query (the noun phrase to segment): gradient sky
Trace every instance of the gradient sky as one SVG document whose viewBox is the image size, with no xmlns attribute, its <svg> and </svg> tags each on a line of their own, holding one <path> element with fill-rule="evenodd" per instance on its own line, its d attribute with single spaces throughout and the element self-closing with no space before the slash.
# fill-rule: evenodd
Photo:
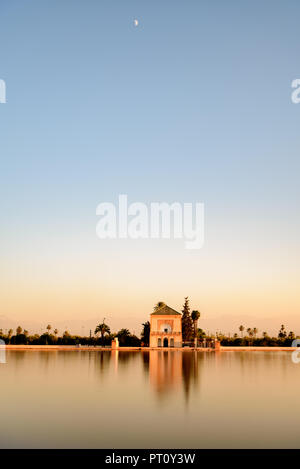
<svg viewBox="0 0 300 469">
<path fill-rule="evenodd" d="M 163 300 L 176 309 L 180 309 L 185 295 L 189 295 L 192 307 L 200 310 L 204 319 L 233 314 L 239 323 L 243 315 L 270 319 L 270 329 L 299 313 L 300 235 L 299 210 L 299 138 L 300 106 L 291 102 L 291 81 L 300 77 L 299 1 L 147 0 L 0 0 L 0 78 L 7 82 L 7 104 L 0 104 L 1 303 L 0 314 L 24 322 L 29 319 L 42 323 L 77 318 L 106 317 L 119 327 L 126 327 L 130 318 L 137 325 L 146 320 L 157 300 Z M 205 246 L 199 251 L 185 251 L 182 240 L 131 240 L 101 241 L 96 236 L 96 206 L 101 202 L 116 202 L 119 194 L 128 194 L 129 202 L 205 202 Z M 134 28 L 134 18 L 139 19 L 139 26 Z"/>
</svg>

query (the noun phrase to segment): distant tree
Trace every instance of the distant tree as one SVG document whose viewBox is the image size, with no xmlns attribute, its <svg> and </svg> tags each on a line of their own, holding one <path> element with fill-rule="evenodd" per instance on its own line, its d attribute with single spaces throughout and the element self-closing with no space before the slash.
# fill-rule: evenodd
<svg viewBox="0 0 300 469">
<path fill-rule="evenodd" d="M 280 330 L 278 334 L 278 338 L 279 338 L 283 339 L 287 337 L 287 333 L 286 332 L 284 324 L 283 326 L 282 324 Z"/>
<path fill-rule="evenodd" d="M 7 336 L 8 340 L 9 344 L 10 343 L 13 332 L 13 331 L 14 330 L 10 329 L 9 328 Z"/>
<path fill-rule="evenodd" d="M 50 333 L 50 329 L 51 331 L 52 327 L 49 323 L 46 328 L 48 332 L 49 335 Z"/>
<path fill-rule="evenodd" d="M 247 332 L 250 337 L 250 334 L 252 330 L 251 328 L 247 328 Z"/>
<path fill-rule="evenodd" d="M 188 297 L 185 297 L 185 300 L 182 311 L 182 336 L 183 342 L 188 342 L 192 340 L 193 336 L 193 327 L 192 320 L 190 314 L 190 310 Z"/>
<path fill-rule="evenodd" d="M 193 322 L 194 330 L 194 339 L 198 338 L 197 337 L 197 328 L 198 330 L 197 324 L 201 314 L 200 313 L 198 310 L 193 310 L 191 314 L 191 318 Z"/>
<path fill-rule="evenodd" d="M 288 335 L 288 339 L 294 340 L 295 339 L 295 335 L 293 331 L 290 331 Z"/>
<path fill-rule="evenodd" d="M 16 334 L 18 335 L 22 333 L 22 329 L 23 330 L 21 326 L 18 326 L 16 330 Z"/>
<path fill-rule="evenodd" d="M 142 324 L 143 328 L 141 335 L 141 339 L 145 346 L 149 346 L 150 336 L 150 322 L 148 321 Z"/>
<path fill-rule="evenodd" d="M 38 342 L 43 345 L 53 345 L 54 343 L 54 339 L 53 335 L 50 335 L 46 332 L 40 336 Z"/>
<path fill-rule="evenodd" d="M 57 336 L 58 332 L 58 330 L 56 329 L 54 329 L 54 335 Z"/>
<path fill-rule="evenodd" d="M 102 323 L 98 325 L 97 326 L 95 330 L 95 334 L 101 333 L 101 340 L 103 346 L 104 344 L 104 338 L 105 334 L 110 334 L 110 329 L 108 325 L 104 323 L 105 319 L 106 318 L 104 318 Z"/>
<path fill-rule="evenodd" d="M 243 333 L 244 329 L 245 329 L 243 325 L 240 325 L 239 330 L 241 332 L 241 336 L 243 339 Z"/>
<path fill-rule="evenodd" d="M 24 344 L 26 345 L 28 341 L 27 337 L 22 333 L 21 333 L 14 336 L 12 336 L 11 341 L 12 344 L 17 344 L 19 345 Z"/>
<path fill-rule="evenodd" d="M 28 335 L 28 331 L 24 329 L 23 333 L 25 336 L 26 338 Z"/>
<path fill-rule="evenodd" d="M 128 339 L 130 336 L 130 331 L 128 329 L 124 328 L 117 333 L 117 336 L 119 340 L 120 345 L 126 345 L 127 341 L 128 343 Z"/>
<path fill-rule="evenodd" d="M 253 334 L 256 339 L 257 332 L 258 334 L 258 329 L 255 327 L 253 330 Z"/>
<path fill-rule="evenodd" d="M 264 331 L 263 334 L 263 338 L 267 338 L 268 337 L 268 333 Z"/>
<path fill-rule="evenodd" d="M 202 330 L 204 329 L 198 328 L 197 331 L 197 335 L 198 339 L 202 339 L 206 337 L 206 333 Z"/>
</svg>

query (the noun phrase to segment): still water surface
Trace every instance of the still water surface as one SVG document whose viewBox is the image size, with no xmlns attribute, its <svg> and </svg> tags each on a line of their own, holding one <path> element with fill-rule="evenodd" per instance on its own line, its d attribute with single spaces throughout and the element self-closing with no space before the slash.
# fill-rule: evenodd
<svg viewBox="0 0 300 469">
<path fill-rule="evenodd" d="M 300 448 L 300 409 L 299 400 L 300 378 L 300 365 L 292 364 L 290 352 L 223 352 L 219 353 L 180 351 L 152 351 L 148 352 L 96 351 L 7 351 L 7 364 L 0 364 L 1 395 L 0 406 L 1 423 L 0 430 L 0 448 L 7 448 L 237 448 Z"/>
</svg>

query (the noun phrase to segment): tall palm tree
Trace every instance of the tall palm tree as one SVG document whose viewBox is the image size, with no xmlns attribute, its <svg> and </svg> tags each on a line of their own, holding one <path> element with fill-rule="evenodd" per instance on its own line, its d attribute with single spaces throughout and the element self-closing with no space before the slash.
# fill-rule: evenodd
<svg viewBox="0 0 300 469">
<path fill-rule="evenodd" d="M 148 321 L 142 324 L 143 328 L 141 335 L 141 340 L 143 341 L 144 345 L 149 346 L 150 334 L 150 322 Z"/>
<path fill-rule="evenodd" d="M 194 336 L 195 346 L 197 346 L 197 324 L 201 314 L 198 310 L 193 310 L 191 314 L 192 322 L 193 320 L 194 330 Z"/>
<path fill-rule="evenodd" d="M 50 329 L 51 331 L 52 327 L 49 323 L 46 328 L 48 332 L 49 335 L 50 333 Z"/>
<path fill-rule="evenodd" d="M 254 337 L 256 338 L 256 334 L 258 333 L 258 329 L 255 327 L 253 330 Z"/>
<path fill-rule="evenodd" d="M 54 331 L 54 335 L 57 336 L 58 332 L 58 331 L 55 327 Z"/>
<path fill-rule="evenodd" d="M 110 334 L 110 329 L 108 325 L 104 323 L 105 319 L 106 318 L 104 318 L 102 323 L 98 325 L 97 326 L 95 330 L 95 334 L 100 333 L 101 335 L 101 340 L 103 346 L 104 344 L 104 338 L 105 334 Z"/>
<path fill-rule="evenodd" d="M 243 333 L 244 329 L 245 329 L 243 325 L 240 325 L 239 330 L 241 332 L 241 336 L 243 339 Z"/>
</svg>

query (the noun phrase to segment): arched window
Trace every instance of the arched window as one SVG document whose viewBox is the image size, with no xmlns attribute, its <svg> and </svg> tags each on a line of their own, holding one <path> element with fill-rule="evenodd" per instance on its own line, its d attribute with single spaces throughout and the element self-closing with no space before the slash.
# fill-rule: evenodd
<svg viewBox="0 0 300 469">
<path fill-rule="evenodd" d="M 166 347 L 168 347 L 168 338 L 165 337 L 163 342 L 163 346 Z"/>
<path fill-rule="evenodd" d="M 160 347 L 161 347 L 161 338 L 158 338 L 157 342 L 157 346 Z"/>
<path fill-rule="evenodd" d="M 174 338 L 171 338 L 170 341 L 170 347 L 174 347 Z"/>
</svg>

